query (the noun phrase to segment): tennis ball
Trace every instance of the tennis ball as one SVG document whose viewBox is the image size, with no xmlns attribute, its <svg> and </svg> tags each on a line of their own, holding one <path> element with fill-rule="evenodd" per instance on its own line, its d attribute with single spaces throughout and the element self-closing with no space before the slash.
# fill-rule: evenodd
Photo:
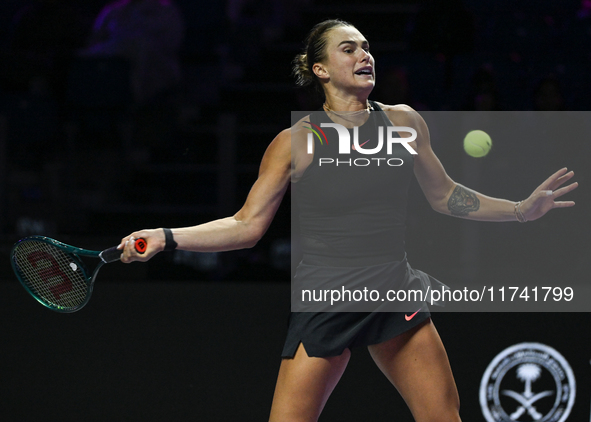
<svg viewBox="0 0 591 422">
<path fill-rule="evenodd" d="M 481 130 L 473 130 L 466 135 L 464 139 L 464 149 L 469 156 L 476 157 L 483 157 L 487 155 L 490 150 L 492 146 L 492 141 L 489 135 L 485 132 Z"/>
</svg>

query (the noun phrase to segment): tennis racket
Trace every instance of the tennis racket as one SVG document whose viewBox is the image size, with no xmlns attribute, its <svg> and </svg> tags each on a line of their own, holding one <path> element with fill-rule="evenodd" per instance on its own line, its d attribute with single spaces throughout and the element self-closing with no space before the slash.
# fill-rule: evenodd
<svg viewBox="0 0 591 422">
<path fill-rule="evenodd" d="M 122 251 L 114 247 L 101 251 L 88 250 L 68 245 L 53 239 L 42 236 L 32 236 L 20 240 L 13 246 L 11 254 L 11 261 L 14 272 L 22 285 L 35 299 L 48 308 L 56 312 L 69 313 L 77 311 L 84 307 L 90 299 L 97 273 L 104 264 L 114 262 L 120 259 Z M 80 258 L 81 256 L 98 258 L 101 260 L 91 274 Z M 138 253 L 144 253 L 147 248 L 147 242 L 141 238 L 135 240 L 135 248 Z"/>
</svg>

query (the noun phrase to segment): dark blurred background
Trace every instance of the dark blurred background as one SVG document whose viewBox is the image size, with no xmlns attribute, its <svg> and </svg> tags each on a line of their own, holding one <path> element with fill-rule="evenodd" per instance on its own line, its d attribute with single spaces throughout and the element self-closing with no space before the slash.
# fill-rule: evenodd
<svg viewBox="0 0 591 422">
<path fill-rule="evenodd" d="M 407 103 L 419 111 L 492 111 L 585 112 L 591 106 L 591 2 L 584 0 L 551 1 L 463 0 L 345 1 L 232 0 L 213 2 L 186 0 L 126 0 L 112 3 L 96 0 L 4 0 L 0 5 L 0 250 L 0 283 L 5 348 L 0 385 L 5 420 L 33 420 L 48 407 L 58 408 L 62 420 L 69 394 L 77 399 L 69 414 L 88 420 L 265 420 L 269 408 L 289 309 L 291 209 L 289 191 L 266 237 L 253 249 L 220 254 L 164 253 L 146 264 L 114 265 L 104 269 L 91 304 L 77 315 L 55 315 L 36 305 L 18 285 L 7 258 L 12 244 L 21 237 L 41 233 L 87 249 L 105 249 L 132 231 L 143 228 L 187 226 L 230 215 L 239 209 L 257 176 L 259 162 L 268 144 L 279 131 L 290 126 L 290 111 L 319 108 L 319 98 L 294 86 L 290 65 L 311 26 L 324 19 L 338 17 L 352 22 L 368 39 L 376 61 L 377 87 L 370 98 L 389 104 Z M 433 148 L 454 180 L 485 193 L 514 200 L 524 199 L 545 178 L 564 165 L 575 170 L 581 187 L 570 196 L 578 206 L 526 225 L 473 223 L 438 215 L 430 209 L 416 184 L 412 186 L 406 245 L 411 263 L 451 285 L 473 281 L 488 285 L 526 279 L 556 285 L 587 282 L 590 268 L 587 224 L 590 140 L 569 137 L 557 126 L 553 143 L 526 139 L 511 143 L 498 140 L 487 158 L 469 159 L 458 142 L 433 138 Z M 558 349 L 573 346 L 574 332 L 553 327 L 554 316 L 525 314 L 510 334 L 505 329 L 510 316 L 490 315 L 439 315 L 463 399 L 466 418 L 480 420 L 476 389 L 487 362 L 513 340 L 545 341 Z M 404 409 L 366 357 L 359 357 L 327 411 L 336 420 L 386 420 Z M 578 347 L 576 360 L 590 383 L 587 365 L 591 349 Z M 578 421 L 588 417 L 589 398 L 580 394 Z M 354 414 L 351 397 L 370 389 Z M 589 322 L 588 313 L 578 313 L 575 321 Z M 462 347 L 471 338 L 471 349 Z"/>
</svg>

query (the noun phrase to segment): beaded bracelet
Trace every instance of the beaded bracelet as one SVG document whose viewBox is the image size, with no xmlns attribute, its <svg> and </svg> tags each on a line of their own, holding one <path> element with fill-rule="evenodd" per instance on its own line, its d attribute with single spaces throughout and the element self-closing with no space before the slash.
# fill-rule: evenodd
<svg viewBox="0 0 591 422">
<path fill-rule="evenodd" d="M 517 221 L 521 222 L 519 223 L 523 223 L 527 222 L 527 220 L 521 210 L 521 206 L 523 202 L 524 201 L 520 201 L 516 203 L 515 204 L 514 209 L 514 213 L 516 217 Z"/>
</svg>

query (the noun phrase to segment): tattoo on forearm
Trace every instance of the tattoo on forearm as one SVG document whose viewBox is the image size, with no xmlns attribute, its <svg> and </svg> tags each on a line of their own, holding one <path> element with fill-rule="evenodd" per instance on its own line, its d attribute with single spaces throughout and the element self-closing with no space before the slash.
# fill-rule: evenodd
<svg viewBox="0 0 591 422">
<path fill-rule="evenodd" d="M 480 201 L 475 193 L 467 189 L 460 185 L 457 185 L 450 197 L 447 204 L 449 210 L 453 216 L 465 217 L 471 212 L 479 211 L 480 205 Z"/>
</svg>

